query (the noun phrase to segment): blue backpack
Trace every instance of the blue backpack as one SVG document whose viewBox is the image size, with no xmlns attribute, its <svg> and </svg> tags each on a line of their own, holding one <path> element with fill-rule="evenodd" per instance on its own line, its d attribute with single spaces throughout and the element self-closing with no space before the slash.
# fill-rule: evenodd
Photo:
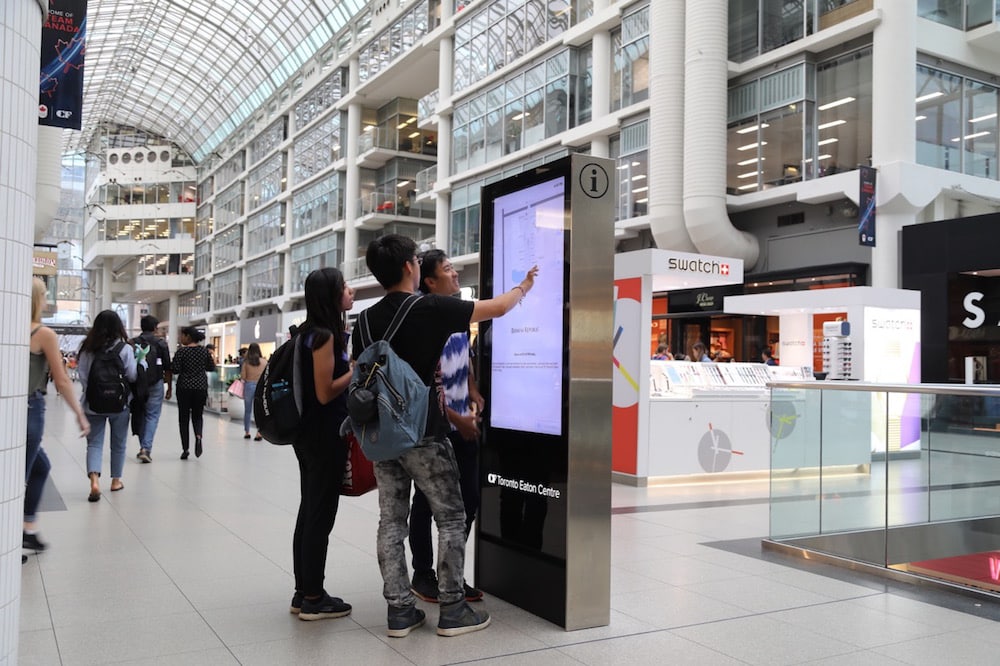
<svg viewBox="0 0 1000 666">
<path fill-rule="evenodd" d="M 373 341 L 368 323 L 367 310 L 360 315 L 357 328 L 364 350 L 356 360 L 348 393 L 349 425 L 368 459 L 374 461 L 393 460 L 417 444 L 423 438 L 426 426 L 430 390 L 408 363 L 397 355 L 389 344 L 412 308 L 423 297 L 413 294 L 403 302 L 382 338 Z"/>
</svg>

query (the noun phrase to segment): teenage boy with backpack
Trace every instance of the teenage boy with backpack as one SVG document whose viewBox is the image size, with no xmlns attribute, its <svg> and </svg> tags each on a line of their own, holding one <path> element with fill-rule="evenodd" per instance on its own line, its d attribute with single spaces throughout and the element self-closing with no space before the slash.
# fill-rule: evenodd
<svg viewBox="0 0 1000 666">
<path fill-rule="evenodd" d="M 485 628 L 490 622 L 489 612 L 473 610 L 465 600 L 464 571 L 466 536 L 465 513 L 454 454 L 447 437 L 448 427 L 442 395 L 431 393 L 424 439 L 396 459 L 376 462 L 373 466 L 378 484 L 380 515 L 377 537 L 377 551 L 387 604 L 388 637 L 403 637 L 425 622 L 425 613 L 416 607 L 416 598 L 411 590 L 404 545 L 408 532 L 407 520 L 412 480 L 426 497 L 438 528 L 438 598 L 440 605 L 437 635 L 456 636 Z M 473 302 L 430 294 L 415 304 L 390 344 L 397 355 L 410 364 L 431 392 L 442 349 L 451 334 L 468 330 L 469 324 L 502 316 L 511 310 L 532 289 L 538 266 L 532 267 L 521 284 L 495 298 Z M 421 269 L 414 240 L 391 233 L 369 243 L 366 254 L 367 267 L 386 290 L 386 296 L 366 311 L 372 339 L 381 339 L 403 301 L 418 289 Z M 360 336 L 352 336 L 353 356 L 357 359 L 363 351 Z"/>
<path fill-rule="evenodd" d="M 144 406 L 144 416 L 141 420 L 142 426 L 139 433 L 140 449 L 136 457 L 143 463 L 152 463 L 151 456 L 154 438 L 160 417 L 164 399 L 170 400 L 172 393 L 171 359 L 168 345 L 164 339 L 155 334 L 160 321 L 151 315 L 141 317 L 140 324 L 142 333 L 131 341 L 137 350 L 141 348 L 149 349 L 146 356 L 147 368 L 144 376 L 148 386 L 148 392 Z M 134 421 L 137 415 L 133 415 Z"/>
</svg>

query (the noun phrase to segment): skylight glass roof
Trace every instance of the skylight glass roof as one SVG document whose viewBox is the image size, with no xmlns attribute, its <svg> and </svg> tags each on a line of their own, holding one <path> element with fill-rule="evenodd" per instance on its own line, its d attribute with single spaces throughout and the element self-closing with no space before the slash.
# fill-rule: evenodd
<svg viewBox="0 0 1000 666">
<path fill-rule="evenodd" d="M 367 4 L 366 0 L 89 0 L 87 46 L 84 75 L 83 131 L 64 131 L 66 152 L 85 149 L 100 125 L 124 125 L 146 130 L 169 139 L 200 162 L 336 35 Z"/>
</svg>

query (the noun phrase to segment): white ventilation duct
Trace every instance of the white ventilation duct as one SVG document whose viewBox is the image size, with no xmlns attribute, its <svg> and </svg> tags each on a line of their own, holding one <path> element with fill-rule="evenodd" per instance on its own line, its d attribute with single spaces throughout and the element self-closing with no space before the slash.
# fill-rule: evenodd
<svg viewBox="0 0 1000 666">
<path fill-rule="evenodd" d="M 759 242 L 753 235 L 736 229 L 729 220 L 726 205 L 727 98 L 728 0 L 700 0 L 688 4 L 685 18 L 684 107 L 683 166 L 683 211 L 687 230 L 698 251 L 705 254 L 741 258 L 747 270 L 755 265 L 759 256 Z"/>
<path fill-rule="evenodd" d="M 657 248 L 688 252 L 697 252 L 685 224 L 683 203 L 684 143 L 684 115 L 678 107 L 685 94 L 684 75 L 684 28 L 685 0 L 660 0 L 650 3 L 650 52 L 656 64 L 650 68 L 650 106 L 654 113 L 650 120 L 649 154 L 656 157 L 649 161 L 649 182 L 657 184 L 649 189 L 649 225 Z"/>
<path fill-rule="evenodd" d="M 38 126 L 36 181 L 36 215 L 34 223 L 34 240 L 39 241 L 47 235 L 58 212 L 61 198 L 61 159 L 62 129 L 48 126 Z"/>
</svg>

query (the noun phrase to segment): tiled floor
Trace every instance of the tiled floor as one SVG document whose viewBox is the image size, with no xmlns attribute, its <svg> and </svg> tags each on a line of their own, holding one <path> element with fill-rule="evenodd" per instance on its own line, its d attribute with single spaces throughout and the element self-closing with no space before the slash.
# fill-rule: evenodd
<svg viewBox="0 0 1000 666">
<path fill-rule="evenodd" d="M 106 492 L 99 503 L 86 502 L 85 449 L 57 398 L 50 395 L 48 430 L 44 444 L 53 463 L 52 479 L 67 509 L 41 513 L 42 536 L 52 546 L 22 567 L 20 664 L 445 664 L 469 662 L 523 666 L 577 664 L 886 664 L 997 663 L 1000 652 L 1000 609 L 972 598 L 891 583 L 845 570 L 760 552 L 759 539 L 767 534 L 767 483 L 639 489 L 618 485 L 613 487 L 611 624 L 601 628 L 570 633 L 490 596 L 485 603 L 495 619 L 488 630 L 456 638 L 438 638 L 433 631 L 436 609 L 428 606 L 428 626 L 401 640 L 385 637 L 385 611 L 375 553 L 376 495 L 343 499 L 331 541 L 326 589 L 354 604 L 354 614 L 343 619 L 303 623 L 287 612 L 292 590 L 290 543 L 298 497 L 297 466 L 291 449 L 244 441 L 240 423 L 206 416 L 206 454 L 199 460 L 180 461 L 175 407 L 166 406 L 151 465 L 139 465 L 132 437 L 122 492 Z"/>
</svg>

